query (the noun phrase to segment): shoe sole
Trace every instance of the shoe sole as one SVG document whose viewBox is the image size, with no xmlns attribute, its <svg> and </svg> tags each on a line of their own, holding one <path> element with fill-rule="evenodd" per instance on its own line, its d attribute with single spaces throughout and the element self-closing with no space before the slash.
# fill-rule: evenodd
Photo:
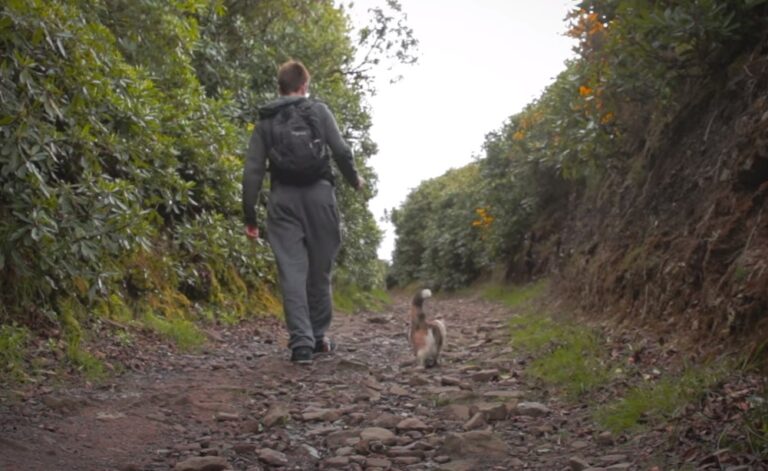
<svg viewBox="0 0 768 471">
<path fill-rule="evenodd" d="M 312 364 L 312 359 L 308 359 L 306 360 L 291 360 L 292 363 L 300 365 L 307 365 Z"/>
</svg>

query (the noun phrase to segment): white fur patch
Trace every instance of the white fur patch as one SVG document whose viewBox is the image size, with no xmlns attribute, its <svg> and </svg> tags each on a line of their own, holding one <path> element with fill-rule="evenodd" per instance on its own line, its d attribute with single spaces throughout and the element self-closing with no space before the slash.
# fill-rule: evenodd
<svg viewBox="0 0 768 471">
<path fill-rule="evenodd" d="M 423 367 L 428 359 L 436 358 L 439 353 L 435 339 L 430 329 L 427 334 L 426 339 L 426 344 L 422 349 L 417 352 L 417 358 L 419 365 Z"/>
<path fill-rule="evenodd" d="M 433 320 L 433 324 L 437 327 L 440 332 L 442 339 L 441 345 L 438 345 L 438 343 L 431 328 L 427 332 L 425 339 L 425 344 L 417 353 L 417 364 L 422 367 L 431 366 L 436 365 L 442 349 L 445 345 L 446 339 L 446 328 L 444 322 L 440 320 Z"/>
<path fill-rule="evenodd" d="M 423 289 L 421 292 L 421 298 L 424 299 L 428 298 L 432 296 L 432 294 L 431 290 L 427 289 Z"/>
<path fill-rule="evenodd" d="M 442 343 L 443 347 L 446 345 L 447 341 L 447 330 L 445 325 L 443 321 L 436 318 L 433 322 L 438 328 L 442 336 Z"/>
</svg>

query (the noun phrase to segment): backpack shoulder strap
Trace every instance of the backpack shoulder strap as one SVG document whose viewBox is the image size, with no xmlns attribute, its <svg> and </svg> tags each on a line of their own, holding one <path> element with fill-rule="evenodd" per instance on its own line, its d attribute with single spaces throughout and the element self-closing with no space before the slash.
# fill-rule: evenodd
<svg viewBox="0 0 768 471">
<path fill-rule="evenodd" d="M 319 114 L 316 109 L 317 103 L 321 103 L 314 99 L 307 98 L 298 102 L 296 106 L 298 107 L 299 111 L 311 129 L 314 135 L 324 143 L 326 142 L 324 131 Z"/>
</svg>

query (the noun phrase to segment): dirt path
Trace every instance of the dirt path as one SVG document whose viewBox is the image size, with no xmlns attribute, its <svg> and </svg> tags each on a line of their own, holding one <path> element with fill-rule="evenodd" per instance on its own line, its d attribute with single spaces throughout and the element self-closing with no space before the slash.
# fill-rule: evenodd
<svg viewBox="0 0 768 471">
<path fill-rule="evenodd" d="M 429 300 L 427 310 L 445 319 L 449 327 L 449 345 L 440 367 L 426 371 L 413 368 L 405 340 L 407 300 L 399 300 L 388 314 L 337 315 L 333 330 L 340 347 L 336 355 L 319 358 L 310 366 L 293 366 L 287 359 L 283 329 L 277 320 L 266 320 L 215 333 L 216 339 L 203 354 L 191 355 L 136 351 L 136 358 L 151 366 L 123 375 L 100 387 L 44 389 L 0 408 L 0 469 L 7 471 L 94 470 L 199 470 L 326 469 L 469 470 L 506 469 L 581 470 L 590 466 L 613 470 L 651 469 L 647 456 L 658 452 L 663 436 L 650 434 L 629 443 L 591 429 L 590 412 L 583 406 L 558 402 L 526 380 L 524 361 L 516 358 L 508 344 L 506 322 L 512 313 L 498 305 L 471 299 Z"/>
</svg>

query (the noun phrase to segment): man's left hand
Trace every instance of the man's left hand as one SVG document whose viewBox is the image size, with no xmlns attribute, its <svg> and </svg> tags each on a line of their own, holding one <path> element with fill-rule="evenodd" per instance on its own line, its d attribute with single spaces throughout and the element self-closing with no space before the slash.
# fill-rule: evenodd
<svg viewBox="0 0 768 471">
<path fill-rule="evenodd" d="M 245 230 L 246 234 L 246 235 L 249 239 L 256 240 L 259 238 L 259 232 L 258 227 L 250 225 L 247 225 Z"/>
</svg>

